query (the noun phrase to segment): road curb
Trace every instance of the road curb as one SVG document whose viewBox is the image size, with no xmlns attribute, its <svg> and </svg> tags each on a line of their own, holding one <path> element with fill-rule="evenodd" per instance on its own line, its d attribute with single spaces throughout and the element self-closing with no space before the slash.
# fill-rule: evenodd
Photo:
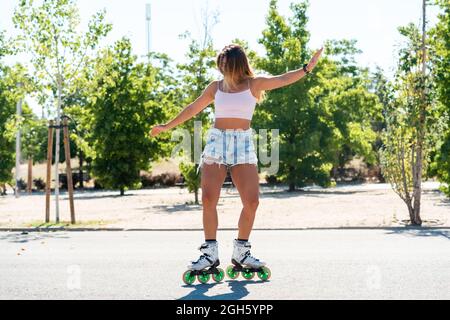
<svg viewBox="0 0 450 320">
<path fill-rule="evenodd" d="M 126 232 L 140 231 L 159 232 L 169 231 L 174 232 L 179 231 L 183 232 L 190 231 L 204 231 L 200 228 L 77 228 L 55 227 L 49 227 L 41 228 L 0 228 L 0 232 L 56 232 L 60 231 L 77 232 L 107 231 Z M 294 228 L 254 228 L 253 231 L 292 231 L 337 230 L 412 230 L 418 231 L 435 230 L 450 230 L 450 227 L 445 226 L 421 227 L 400 226 L 398 227 L 316 227 Z M 236 228 L 219 228 L 218 231 L 234 231 L 239 230 Z"/>
</svg>

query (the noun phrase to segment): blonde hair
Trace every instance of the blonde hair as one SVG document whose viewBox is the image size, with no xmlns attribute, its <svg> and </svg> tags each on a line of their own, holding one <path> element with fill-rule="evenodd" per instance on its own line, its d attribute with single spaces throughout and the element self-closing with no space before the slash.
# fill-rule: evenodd
<svg viewBox="0 0 450 320">
<path fill-rule="evenodd" d="M 231 44 L 225 47 L 224 47 L 217 57 L 216 61 L 217 67 L 223 75 L 223 79 L 224 89 L 228 90 L 237 88 L 238 84 L 244 81 L 249 79 L 253 79 L 255 76 L 243 48 L 237 44 Z M 265 97 L 265 93 L 266 92 L 262 91 L 258 100 L 258 102 L 262 102 Z"/>
<path fill-rule="evenodd" d="M 237 44 L 231 44 L 224 47 L 217 57 L 216 64 L 219 70 L 223 74 L 224 78 L 223 84 L 226 90 L 235 89 L 237 88 L 238 84 L 249 79 L 253 79 L 255 77 L 252 69 L 250 65 L 246 54 L 241 46 Z M 264 96 L 264 92 L 262 92 L 258 100 L 259 103 Z"/>
</svg>

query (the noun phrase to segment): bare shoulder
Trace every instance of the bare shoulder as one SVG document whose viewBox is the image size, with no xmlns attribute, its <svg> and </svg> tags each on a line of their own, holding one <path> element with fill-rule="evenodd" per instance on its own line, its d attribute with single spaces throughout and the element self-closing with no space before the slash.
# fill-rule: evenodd
<svg viewBox="0 0 450 320">
<path fill-rule="evenodd" d="M 254 78 L 254 82 L 253 87 L 254 87 L 256 91 L 267 91 L 279 88 L 284 86 L 287 85 L 283 75 L 271 76 L 273 75 L 261 75 L 263 76 L 258 76 Z"/>
<path fill-rule="evenodd" d="M 260 77 L 256 76 L 257 77 L 250 78 L 249 88 L 251 92 L 252 95 L 259 101 L 261 97 L 261 95 L 262 89 L 261 91 Z"/>
<path fill-rule="evenodd" d="M 264 82 L 268 80 L 271 77 L 265 76 L 255 76 L 251 81 L 251 86 L 254 91 L 259 91 L 264 90 L 263 87 Z"/>
<path fill-rule="evenodd" d="M 218 88 L 219 81 L 218 80 L 214 80 L 206 87 L 203 94 L 206 95 L 211 98 L 215 98 L 214 97 Z"/>
</svg>

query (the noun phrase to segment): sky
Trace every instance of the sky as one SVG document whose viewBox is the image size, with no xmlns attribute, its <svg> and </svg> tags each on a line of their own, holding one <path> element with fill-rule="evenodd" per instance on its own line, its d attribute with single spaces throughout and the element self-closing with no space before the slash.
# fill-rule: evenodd
<svg viewBox="0 0 450 320">
<path fill-rule="evenodd" d="M 212 12 L 218 11 L 218 22 L 211 31 L 215 50 L 219 50 L 236 38 L 246 40 L 251 48 L 263 56 L 264 48 L 257 43 L 264 28 L 270 0 L 112 0 L 77 0 L 81 16 L 81 28 L 85 28 L 90 17 L 96 12 L 104 8 L 107 10 L 106 20 L 113 24 L 113 30 L 101 45 L 109 45 L 124 36 L 130 37 L 134 53 L 140 56 L 145 54 L 147 49 L 146 36 L 145 5 L 151 3 L 151 50 L 166 53 L 177 62 L 184 62 L 189 40 L 180 39 L 179 35 L 188 30 L 196 40 L 201 37 L 201 12 L 207 8 Z M 422 0 L 310 0 L 308 28 L 311 34 L 310 48 L 320 48 L 326 39 L 356 39 L 358 47 L 362 52 L 357 59 L 359 65 L 373 68 L 377 65 L 383 68 L 389 76 L 396 65 L 396 49 L 401 40 L 397 28 L 410 22 L 420 25 L 421 21 Z M 12 36 L 16 33 L 11 18 L 18 0 L 0 0 L 0 30 L 6 30 L 8 36 Z M 278 0 L 279 13 L 288 18 L 291 14 L 289 4 L 297 1 L 291 0 Z M 431 26 L 436 22 L 437 9 L 430 7 L 428 17 Z M 21 57 L 10 57 L 5 62 L 11 64 L 25 58 Z"/>
</svg>

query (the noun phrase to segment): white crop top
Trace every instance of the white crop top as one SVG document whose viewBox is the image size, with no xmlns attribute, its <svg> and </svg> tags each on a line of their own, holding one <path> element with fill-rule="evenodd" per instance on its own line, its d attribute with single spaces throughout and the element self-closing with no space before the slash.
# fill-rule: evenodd
<svg viewBox="0 0 450 320">
<path fill-rule="evenodd" d="M 251 92 L 250 87 L 250 83 L 248 82 L 249 86 L 247 90 L 239 92 L 233 93 L 227 93 L 220 90 L 220 85 L 221 81 L 218 84 L 218 88 L 215 95 L 215 118 L 239 118 L 244 119 L 251 120 L 253 115 L 257 100 Z"/>
</svg>

